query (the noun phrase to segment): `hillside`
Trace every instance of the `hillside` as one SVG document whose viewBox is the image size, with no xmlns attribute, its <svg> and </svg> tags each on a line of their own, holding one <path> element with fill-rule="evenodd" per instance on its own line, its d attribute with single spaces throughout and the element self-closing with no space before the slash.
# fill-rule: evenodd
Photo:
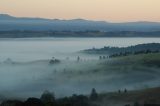
<svg viewBox="0 0 160 106">
<path fill-rule="evenodd" d="M 119 56 L 123 55 L 127 56 L 126 55 L 138 54 L 153 53 L 160 52 L 160 43 L 149 43 L 145 44 L 140 44 L 127 47 L 113 47 L 105 46 L 102 48 L 95 48 L 89 49 L 82 51 L 84 53 L 93 54 L 97 54 L 112 55 L 118 55 L 116 56 L 120 55 Z"/>
<path fill-rule="evenodd" d="M 53 64 L 48 60 L 40 60 L 36 61 L 26 62 L 5 61 L 0 63 L 1 70 L 0 73 L 1 82 L 0 95 L 4 95 L 4 97 L 9 98 L 26 98 L 31 96 L 34 97 L 38 97 L 46 88 L 50 90 L 55 92 L 56 97 L 63 97 L 70 96 L 73 94 L 88 94 L 91 89 L 95 87 L 99 94 L 100 93 L 99 99 L 95 103 L 100 105 L 97 106 L 123 106 L 126 104 L 132 104 L 137 101 L 139 102 L 150 101 L 155 103 L 159 103 L 158 98 L 159 100 L 159 89 L 139 90 L 142 89 L 146 89 L 150 88 L 159 87 L 160 77 L 160 53 L 150 53 L 146 54 L 141 54 L 135 55 L 123 56 L 112 58 L 106 58 L 98 61 L 98 55 L 96 60 L 84 60 L 81 56 L 79 61 L 73 60 L 60 60 L 60 63 Z M 127 89 L 128 93 L 123 93 L 125 88 Z M 11 91 L 10 88 L 17 89 L 18 90 Z M 34 90 L 30 89 L 26 91 L 26 88 L 34 88 Z M 2 91 L 2 88 L 5 88 L 5 92 Z M 119 95 L 118 90 L 122 90 Z M 113 92 L 111 93 L 102 93 L 104 92 Z M 18 72 L 19 77 L 16 76 Z M 12 85 L 14 80 L 16 82 Z M 24 86 L 17 86 L 21 84 Z M 10 80 L 7 80 L 9 76 Z M 1 100 L 5 100 L 2 97 Z"/>
<path fill-rule="evenodd" d="M 9 37 L 55 37 L 59 36 L 66 37 L 64 36 L 79 37 L 138 37 L 159 37 L 160 35 L 160 23 L 156 22 L 135 22 L 117 23 L 113 23 L 102 21 L 96 21 L 81 19 L 64 20 L 54 19 L 33 18 L 23 17 L 14 17 L 7 14 L 0 14 L 0 37 L 4 37 L 2 38 Z"/>
<path fill-rule="evenodd" d="M 142 104 L 139 106 L 143 106 L 143 104 L 160 104 L 160 88 L 158 87 L 156 88 L 151 88 L 139 90 L 133 91 L 127 91 L 126 94 L 123 90 L 121 93 L 116 92 L 110 93 L 103 93 L 99 95 L 98 106 L 124 106 L 128 104 L 129 104 L 133 106 L 135 103 Z"/>
</svg>

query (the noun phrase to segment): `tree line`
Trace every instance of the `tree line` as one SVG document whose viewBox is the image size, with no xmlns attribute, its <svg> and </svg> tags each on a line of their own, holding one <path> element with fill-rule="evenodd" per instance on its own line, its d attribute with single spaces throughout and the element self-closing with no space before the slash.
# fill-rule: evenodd
<svg viewBox="0 0 160 106">
<path fill-rule="evenodd" d="M 84 95 L 80 95 L 74 94 L 73 95 L 69 97 L 65 97 L 56 99 L 54 93 L 52 93 L 48 91 L 44 91 L 40 98 L 30 97 L 25 101 L 15 100 L 4 100 L 1 104 L 0 106 L 91 106 L 91 102 L 96 101 L 98 97 L 98 94 L 95 88 L 93 88 L 90 95 L 88 96 Z"/>
</svg>

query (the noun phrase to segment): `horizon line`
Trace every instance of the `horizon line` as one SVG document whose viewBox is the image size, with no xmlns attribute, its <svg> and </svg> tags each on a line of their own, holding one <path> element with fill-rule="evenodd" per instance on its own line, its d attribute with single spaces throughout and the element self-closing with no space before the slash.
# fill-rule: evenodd
<svg viewBox="0 0 160 106">
<path fill-rule="evenodd" d="M 15 18 L 30 18 L 37 19 L 52 20 L 66 21 L 77 20 L 92 21 L 99 22 L 114 23 L 136 23 L 141 22 L 156 23 L 160 23 L 160 21 L 149 21 L 151 20 L 145 21 L 147 20 L 143 21 L 145 20 L 130 21 L 125 21 L 117 22 L 113 21 L 99 20 L 90 19 L 80 18 L 78 18 L 80 17 L 67 19 L 63 18 L 49 18 L 34 16 L 19 16 L 13 15 L 6 13 L 0 13 L 0 15 L 4 15 L 9 16 Z"/>
</svg>

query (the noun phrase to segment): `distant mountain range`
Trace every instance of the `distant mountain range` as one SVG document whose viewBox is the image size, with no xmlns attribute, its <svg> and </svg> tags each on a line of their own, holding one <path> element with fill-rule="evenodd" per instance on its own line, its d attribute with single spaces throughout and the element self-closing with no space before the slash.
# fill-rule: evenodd
<svg viewBox="0 0 160 106">
<path fill-rule="evenodd" d="M 160 37 L 160 23 L 156 22 L 136 22 L 116 23 L 111 23 L 103 21 L 96 21 L 80 19 L 66 20 L 53 19 L 35 18 L 19 17 L 15 17 L 5 14 L 0 14 L 0 38 L 15 38 L 34 37 Z"/>
<path fill-rule="evenodd" d="M 85 30 L 94 31 L 132 31 L 160 31 L 160 23 L 156 22 L 135 22 L 117 23 L 111 23 L 103 21 L 95 21 L 80 19 L 66 20 L 52 19 L 34 18 L 20 17 L 15 17 L 5 14 L 0 14 L 0 31 L 5 31 L 18 30 L 22 30 L 41 31 L 87 31 Z"/>
</svg>

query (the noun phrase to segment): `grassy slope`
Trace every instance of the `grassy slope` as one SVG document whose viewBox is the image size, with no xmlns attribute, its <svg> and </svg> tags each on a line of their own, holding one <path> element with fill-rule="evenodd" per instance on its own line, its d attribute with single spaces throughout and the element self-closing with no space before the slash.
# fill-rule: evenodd
<svg viewBox="0 0 160 106">
<path fill-rule="evenodd" d="M 112 72 L 118 72 L 116 73 L 126 72 L 141 71 L 150 72 L 148 71 L 152 72 L 154 68 L 155 69 L 159 69 L 160 67 L 160 53 L 156 53 L 152 54 L 145 54 L 135 55 L 125 56 L 112 58 L 104 60 L 100 62 L 100 70 L 104 70 L 107 71 L 112 70 Z"/>
<path fill-rule="evenodd" d="M 122 105 L 123 106 L 126 104 L 134 104 L 134 102 L 137 102 L 142 104 L 147 103 L 154 104 L 152 103 L 159 104 L 160 102 L 160 88 L 149 88 L 151 89 L 146 89 L 134 91 L 129 91 L 126 93 L 121 93 L 115 92 L 117 93 L 113 92 L 115 93 L 106 93 L 100 94 L 98 102 L 98 104 L 107 106 L 108 105 L 116 105 L 116 104 L 120 106 Z"/>
<path fill-rule="evenodd" d="M 118 57 L 110 59 L 107 62 L 106 60 L 101 63 L 102 67 L 101 68 L 106 71 L 108 70 L 112 70 L 115 71 L 114 73 L 122 74 L 123 72 L 123 78 L 119 78 L 121 79 L 125 79 L 129 81 L 129 83 L 131 78 L 133 81 L 142 81 L 144 76 L 144 81 L 148 79 L 149 82 L 150 78 L 152 79 L 150 80 L 154 79 L 155 75 L 159 76 L 160 74 L 158 70 L 160 69 L 160 53 L 156 53 L 154 54 L 147 54 L 135 55 L 123 57 Z M 126 93 L 123 92 L 119 94 L 117 90 L 116 94 L 115 92 L 111 93 L 102 93 L 99 98 L 98 103 L 98 105 L 103 106 L 123 106 L 126 104 L 133 104 L 134 102 L 147 103 L 160 103 L 160 88 L 158 87 L 156 88 L 147 89 L 132 91 L 130 91 Z M 135 76 L 135 80 L 132 79 L 134 79 Z M 137 73 L 139 74 L 134 74 Z M 128 78 L 129 76 L 130 78 Z"/>
<path fill-rule="evenodd" d="M 118 89 L 122 88 L 135 89 L 145 88 L 158 86 L 159 85 L 158 81 L 160 81 L 159 74 L 160 76 L 160 70 L 159 72 L 160 66 L 159 68 L 160 60 L 160 53 L 154 54 L 146 54 L 136 55 L 121 57 L 112 58 L 99 61 L 95 60 L 96 61 L 88 61 L 77 63 L 73 65 L 71 65 L 72 67 L 68 69 L 65 70 L 68 71 L 72 70 L 72 74 L 70 73 L 65 73 L 64 77 L 62 78 L 70 78 L 71 81 L 73 79 L 74 81 L 78 80 L 83 82 L 83 84 L 85 83 L 89 84 L 94 83 L 96 86 L 96 84 L 107 85 L 112 88 L 116 88 Z"/>
</svg>

